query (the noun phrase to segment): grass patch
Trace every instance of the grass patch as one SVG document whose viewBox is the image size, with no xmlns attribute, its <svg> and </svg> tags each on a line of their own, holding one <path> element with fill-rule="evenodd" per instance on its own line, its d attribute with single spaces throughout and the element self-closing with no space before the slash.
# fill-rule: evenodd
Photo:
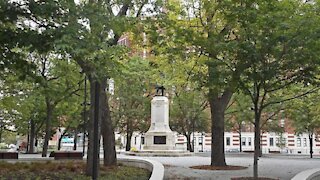
<svg viewBox="0 0 320 180">
<path fill-rule="evenodd" d="M 18 180 L 22 179 L 27 180 L 40 180 L 44 179 L 49 180 L 54 180 L 58 179 L 65 180 L 71 180 L 75 179 L 80 180 L 89 180 L 92 178 L 85 175 L 86 163 L 82 161 L 66 161 L 54 162 L 50 161 L 44 162 L 34 162 L 28 163 L 24 162 L 10 163 L 2 161 L 4 162 L 0 162 L 0 180 Z M 116 166 L 108 166 L 108 167 L 101 165 L 100 168 L 100 175 L 99 179 L 106 180 L 132 180 L 130 179 L 137 180 L 146 180 L 150 178 L 151 173 L 144 169 L 139 168 L 120 165 Z"/>
</svg>

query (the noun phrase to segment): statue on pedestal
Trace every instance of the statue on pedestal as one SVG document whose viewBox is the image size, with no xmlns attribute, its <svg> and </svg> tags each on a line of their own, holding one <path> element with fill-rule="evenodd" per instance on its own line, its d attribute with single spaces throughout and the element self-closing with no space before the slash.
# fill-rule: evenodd
<svg viewBox="0 0 320 180">
<path fill-rule="evenodd" d="M 155 90 L 156 88 L 156 96 L 164 96 L 165 94 L 164 93 L 165 87 L 163 86 L 156 85 Z"/>
</svg>

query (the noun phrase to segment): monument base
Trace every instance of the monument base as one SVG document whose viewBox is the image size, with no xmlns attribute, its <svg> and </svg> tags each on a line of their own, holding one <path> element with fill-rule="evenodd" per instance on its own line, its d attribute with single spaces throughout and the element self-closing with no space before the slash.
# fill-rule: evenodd
<svg viewBox="0 0 320 180">
<path fill-rule="evenodd" d="M 175 135 L 172 131 L 156 132 L 152 131 L 148 131 L 145 135 L 145 141 L 144 150 L 150 151 L 155 150 L 155 151 L 160 150 L 160 151 L 175 150 Z"/>
</svg>

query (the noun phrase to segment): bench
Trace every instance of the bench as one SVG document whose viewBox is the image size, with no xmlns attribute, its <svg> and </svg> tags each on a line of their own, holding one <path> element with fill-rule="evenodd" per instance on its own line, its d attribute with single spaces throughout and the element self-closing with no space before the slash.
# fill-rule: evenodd
<svg viewBox="0 0 320 180">
<path fill-rule="evenodd" d="M 0 152 L 0 159 L 18 159 L 18 153 L 16 152 Z"/>
<path fill-rule="evenodd" d="M 281 152 L 279 151 L 269 151 L 269 153 L 278 154 Z"/>
<path fill-rule="evenodd" d="M 254 151 L 252 150 L 245 150 L 242 152 L 249 153 L 254 153 Z"/>
<path fill-rule="evenodd" d="M 60 152 L 52 152 L 50 153 L 50 157 L 54 157 L 55 160 L 66 159 L 83 159 L 83 153 L 81 152 L 61 151 L 62 152 L 58 151 Z"/>
</svg>

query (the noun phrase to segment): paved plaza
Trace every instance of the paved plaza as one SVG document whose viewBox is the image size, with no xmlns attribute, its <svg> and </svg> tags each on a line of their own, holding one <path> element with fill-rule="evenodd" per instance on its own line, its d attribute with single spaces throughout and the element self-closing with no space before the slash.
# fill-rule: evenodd
<svg viewBox="0 0 320 180">
<path fill-rule="evenodd" d="M 210 153 L 201 153 L 194 156 L 180 157 L 143 157 L 129 156 L 121 154 L 117 154 L 119 158 L 130 158 L 149 159 L 157 161 L 162 163 L 165 167 L 165 179 L 182 179 L 197 180 L 206 179 L 223 180 L 227 180 L 233 177 L 252 176 L 253 174 L 253 159 L 252 154 L 226 154 L 226 160 L 228 165 L 245 166 L 249 168 L 242 170 L 216 171 L 202 170 L 198 170 L 189 168 L 190 166 L 203 165 L 210 165 Z M 305 170 L 309 169 L 318 168 L 320 167 L 320 156 L 316 156 L 312 159 L 308 158 L 308 156 L 298 155 L 276 155 L 270 154 L 260 158 L 259 163 L 259 176 L 261 176 L 273 178 L 277 178 L 283 180 L 289 180 L 293 177 L 298 173 Z M 29 160 L 33 159 L 42 160 L 47 160 L 51 158 L 41 158 L 39 154 L 34 154 L 30 155 L 26 154 L 20 154 L 19 157 L 20 160 Z"/>
<path fill-rule="evenodd" d="M 226 160 L 228 165 L 244 166 L 249 167 L 245 170 L 217 171 L 201 170 L 197 170 L 189 168 L 190 166 L 203 165 L 210 165 L 210 159 L 209 154 L 197 154 L 196 156 L 182 157 L 145 157 L 157 161 L 158 161 L 165 165 L 165 179 L 202 179 L 223 180 L 227 180 L 233 177 L 253 176 L 253 159 L 252 154 L 226 154 Z M 265 157 L 261 157 L 259 161 L 259 176 L 261 176 L 273 178 L 277 178 L 283 180 L 288 180 L 295 176 L 298 173 L 305 170 L 320 167 L 320 157 L 317 156 L 313 159 L 308 158 L 308 156 L 298 156 L 276 155 L 265 155 Z M 124 157 L 122 154 L 120 157 Z"/>
</svg>

